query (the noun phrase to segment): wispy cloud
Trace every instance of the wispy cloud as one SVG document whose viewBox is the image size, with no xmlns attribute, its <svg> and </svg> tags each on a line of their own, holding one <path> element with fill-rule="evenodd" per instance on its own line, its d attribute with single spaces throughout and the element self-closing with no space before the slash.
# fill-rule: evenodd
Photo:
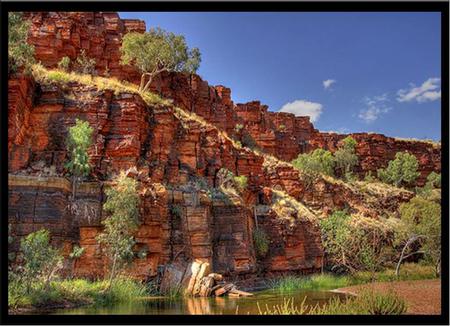
<svg viewBox="0 0 450 326">
<path fill-rule="evenodd" d="M 325 80 L 321 83 L 323 83 L 323 86 L 325 90 L 330 88 L 333 84 L 337 82 L 336 80 L 332 79 L 328 79 L 326 80 Z"/>
<path fill-rule="evenodd" d="M 405 102 L 416 101 L 420 103 L 437 100 L 441 98 L 440 78 L 430 78 L 421 84 L 423 85 L 417 87 L 411 83 L 409 89 L 401 89 L 397 92 L 398 98 L 397 96 L 397 101 L 401 102 Z"/>
<path fill-rule="evenodd" d="M 294 101 L 283 105 L 279 112 L 286 112 L 293 113 L 297 116 L 309 116 L 311 121 L 314 122 L 318 120 L 323 108 L 322 104 L 303 100 L 296 100 Z"/>
<path fill-rule="evenodd" d="M 383 94 L 378 96 L 368 97 L 363 98 L 363 103 L 365 104 L 365 108 L 360 111 L 358 117 L 367 123 L 371 123 L 377 120 L 381 115 L 385 114 L 393 108 L 389 106 L 388 107 L 387 102 L 389 102 L 388 96 L 387 92 Z"/>
</svg>

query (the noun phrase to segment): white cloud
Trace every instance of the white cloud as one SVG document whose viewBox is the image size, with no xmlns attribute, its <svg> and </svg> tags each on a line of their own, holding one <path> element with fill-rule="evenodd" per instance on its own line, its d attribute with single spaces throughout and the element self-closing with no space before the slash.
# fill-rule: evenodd
<svg viewBox="0 0 450 326">
<path fill-rule="evenodd" d="M 309 116 L 312 123 L 313 122 L 317 121 L 322 112 L 322 104 L 303 100 L 296 100 L 293 102 L 287 103 L 283 105 L 279 112 L 287 112 L 295 114 L 297 116 Z"/>
<path fill-rule="evenodd" d="M 331 87 L 332 85 L 333 84 L 337 82 L 336 80 L 330 79 L 326 79 L 328 80 L 324 80 L 323 83 L 322 81 L 324 89 L 327 89 Z"/>
<path fill-rule="evenodd" d="M 397 101 L 401 102 L 405 102 L 416 101 L 420 103 L 437 100 L 441 98 L 440 82 L 440 78 L 430 78 L 424 82 L 421 86 L 417 87 L 411 83 L 409 89 L 401 89 L 397 92 L 398 98 L 397 96 Z"/>
<path fill-rule="evenodd" d="M 360 111 L 358 117 L 367 123 L 370 123 L 375 121 L 382 115 L 390 111 L 393 108 L 389 106 L 385 103 L 389 101 L 387 93 L 381 95 L 372 97 L 366 97 L 362 100 L 366 107 Z"/>
</svg>

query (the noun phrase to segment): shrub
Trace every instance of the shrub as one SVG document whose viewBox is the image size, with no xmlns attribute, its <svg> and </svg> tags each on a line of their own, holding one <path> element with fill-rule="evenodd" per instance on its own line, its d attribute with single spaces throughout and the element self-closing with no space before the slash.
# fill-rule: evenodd
<svg viewBox="0 0 450 326">
<path fill-rule="evenodd" d="M 441 188 L 441 174 L 439 174 L 433 171 L 427 177 L 427 181 L 426 185 L 431 188 Z"/>
<path fill-rule="evenodd" d="M 411 185 L 417 178 L 421 174 L 417 171 L 418 167 L 418 162 L 415 156 L 406 152 L 397 152 L 395 158 L 396 159 L 389 161 L 387 169 L 378 169 L 378 178 L 382 181 L 393 185 L 397 187 L 401 185 Z"/>
<path fill-rule="evenodd" d="M 367 182 L 375 182 L 376 180 L 376 178 L 372 175 L 372 171 L 369 171 L 369 172 L 365 174 L 364 181 Z"/>
<path fill-rule="evenodd" d="M 234 130 L 235 128 L 235 132 L 239 133 L 244 127 L 244 125 L 242 124 L 236 124 Z"/>
<path fill-rule="evenodd" d="M 348 215 L 345 211 L 335 211 L 334 213 L 320 221 L 320 226 L 322 234 L 322 241 L 326 255 L 327 262 L 332 270 L 349 272 L 353 273 L 359 270 L 368 270 L 373 273 L 380 268 L 386 256 L 386 249 L 390 239 L 389 229 L 381 223 L 369 223 L 368 219 L 360 217 Z"/>
<path fill-rule="evenodd" d="M 369 291 L 364 291 L 354 298 L 347 298 L 346 300 L 342 301 L 336 298 L 331 299 L 330 302 L 321 308 L 317 306 L 311 312 L 311 314 L 324 315 L 338 315 L 342 314 L 346 315 L 348 314 L 352 315 L 356 314 L 361 315 L 399 315 L 405 313 L 407 307 L 405 301 L 392 292 L 386 293 L 380 293 Z"/>
<path fill-rule="evenodd" d="M 401 219 L 403 223 L 401 228 L 398 229 L 396 234 L 397 242 L 400 246 L 401 252 L 397 265 L 397 276 L 402 262 L 402 261 L 410 256 L 417 254 L 424 254 L 426 260 L 435 266 L 436 275 L 440 275 L 441 249 L 441 206 L 437 203 L 418 197 L 414 197 L 410 202 L 402 204 L 399 209 Z M 420 244 L 420 250 L 417 250 L 414 245 Z"/>
<path fill-rule="evenodd" d="M 122 269 L 134 256 L 133 247 L 135 243 L 133 235 L 138 226 L 138 217 L 139 213 L 138 208 L 139 200 L 139 196 L 137 192 L 137 182 L 133 179 L 126 176 L 125 172 L 122 171 L 115 181 L 115 185 L 105 190 L 107 197 L 103 207 L 108 216 L 102 223 L 104 226 L 104 230 L 96 239 L 105 246 L 105 251 L 110 263 L 110 275 L 108 288 L 110 288 L 113 280 L 116 276 L 116 273 Z"/>
<path fill-rule="evenodd" d="M 342 140 L 342 143 L 339 148 L 334 154 L 337 169 L 340 171 L 341 176 L 347 179 L 351 178 L 353 171 L 354 167 L 358 164 L 358 157 L 356 154 L 356 150 L 357 142 L 350 136 L 349 136 Z"/>
<path fill-rule="evenodd" d="M 260 228 L 255 228 L 253 232 L 253 240 L 255 248 L 256 253 L 259 258 L 263 258 L 267 255 L 269 248 L 269 244 L 270 242 L 268 237 L 265 231 Z"/>
<path fill-rule="evenodd" d="M 248 182 L 248 178 L 245 176 L 234 176 L 233 179 L 237 189 L 239 192 L 243 192 L 247 187 Z"/>
<path fill-rule="evenodd" d="M 62 268 L 62 261 L 63 259 L 58 250 L 53 248 L 50 244 L 50 236 L 49 231 L 45 229 L 41 229 L 41 230 L 31 233 L 21 240 L 21 244 L 20 246 L 23 256 L 24 265 L 23 266 L 23 273 L 21 273 L 21 279 L 25 282 L 27 291 L 29 291 L 34 281 L 43 281 L 46 290 L 50 282 L 56 277 L 56 273 Z"/>
<path fill-rule="evenodd" d="M 27 43 L 28 31 L 30 26 L 30 22 L 24 19 L 22 12 L 12 12 L 8 14 L 8 72 L 15 72 L 20 67 L 24 67 L 27 72 L 35 62 L 34 53 L 34 47 Z"/>
<path fill-rule="evenodd" d="M 123 37 L 121 49 L 121 60 L 122 64 L 133 64 L 141 73 L 141 81 L 139 90 L 145 92 L 150 85 L 154 77 L 164 71 L 172 71 L 194 73 L 197 71 L 201 61 L 201 56 L 198 48 L 189 49 L 185 41 L 184 36 L 168 32 L 160 28 L 153 28 L 145 33 L 128 33 Z M 149 80 L 145 82 L 147 75 Z"/>
<path fill-rule="evenodd" d="M 282 125 L 279 125 L 278 130 L 282 132 L 285 131 L 286 127 L 284 124 L 280 124 Z"/>
<path fill-rule="evenodd" d="M 306 174 L 307 178 L 307 184 L 310 185 L 317 176 L 322 173 L 328 175 L 333 176 L 335 163 L 331 152 L 321 149 L 315 149 L 312 153 L 306 154 L 299 154 L 299 156 L 291 162 L 293 166 L 302 171 Z"/>
<path fill-rule="evenodd" d="M 299 290 L 323 290 L 339 288 L 351 285 L 351 279 L 346 276 L 338 276 L 330 274 L 318 274 L 310 276 L 288 276 L 277 279 L 270 284 L 270 287 L 278 292 L 283 293 L 287 293 Z"/>
<path fill-rule="evenodd" d="M 86 54 L 86 50 L 82 49 L 75 62 L 75 70 L 80 73 L 92 75 L 95 74 L 95 69 L 96 63 L 95 59 L 91 58 L 89 58 Z"/>
<path fill-rule="evenodd" d="M 77 181 L 89 175 L 91 167 L 89 161 L 88 149 L 92 143 L 92 135 L 93 129 L 87 121 L 76 119 L 75 126 L 69 128 L 69 129 L 66 147 L 70 157 L 69 161 L 65 165 L 65 166 L 73 176 L 73 198 L 75 198 L 76 186 Z"/>
<path fill-rule="evenodd" d="M 71 61 L 69 57 L 65 56 L 59 61 L 58 66 L 58 67 L 60 70 L 67 71 L 69 70 Z"/>
</svg>

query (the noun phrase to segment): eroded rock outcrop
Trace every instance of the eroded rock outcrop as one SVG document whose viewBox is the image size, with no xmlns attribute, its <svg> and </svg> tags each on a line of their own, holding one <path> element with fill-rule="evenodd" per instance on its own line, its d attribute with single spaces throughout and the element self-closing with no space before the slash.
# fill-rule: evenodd
<svg viewBox="0 0 450 326">
<path fill-rule="evenodd" d="M 249 281 L 257 276 L 312 272 L 321 268 L 323 256 L 317 219 L 337 209 L 347 208 L 353 213 L 375 218 L 393 213 L 401 202 L 409 201 L 413 194 L 399 189 L 381 192 L 363 183 L 348 184 L 331 178 L 319 178 L 313 185 L 307 185 L 301 173 L 286 162 L 303 153 L 319 147 L 333 151 L 344 135 L 322 133 L 315 129 L 308 117 L 297 117 L 288 113 L 271 112 L 258 101 L 235 105 L 231 98 L 231 90 L 223 86 L 210 86 L 198 76 L 178 73 L 164 73 L 151 84 L 154 92 L 172 100 L 173 104 L 146 103 L 139 95 L 124 91 L 100 90 L 96 86 L 71 82 L 63 84 L 35 82 L 31 77 L 12 76 L 9 80 L 8 116 L 9 220 L 16 239 L 11 250 L 18 251 L 18 238 L 44 227 L 50 230 L 54 244 L 64 247 L 66 255 L 76 243 L 86 249 L 84 253 L 75 263 L 75 275 L 93 277 L 106 275 L 106 266 L 102 249 L 96 239 L 102 228 L 102 205 L 105 199 L 104 189 L 120 170 L 129 170 L 139 182 L 140 206 L 140 225 L 136 235 L 135 253 L 145 253 L 134 260 L 128 271 L 137 278 L 146 279 L 158 275 L 161 266 L 184 266 L 195 261 L 209 264 L 211 270 L 230 278 Z M 145 23 L 135 20 L 121 20 L 116 13 L 26 13 L 32 24 L 29 42 L 35 45 L 37 58 L 47 67 L 54 67 L 64 55 L 74 59 L 83 48 L 88 55 L 96 59 L 98 73 L 132 81 L 140 77 L 133 69 L 119 65 L 119 49 L 123 34 L 132 31 L 145 32 Z M 405 141 L 374 134 L 354 134 L 360 159 L 359 174 L 385 166 L 397 151 L 408 150 L 419 158 L 421 174 L 420 184 L 430 171 L 440 171 L 440 147 L 422 142 Z M 64 165 L 67 160 L 65 141 L 68 129 L 77 118 L 85 120 L 94 128 L 93 144 L 89 150 L 92 168 L 89 178 L 77 186 L 76 196 Z M 238 199 L 212 191 L 221 188 L 217 173 L 223 168 L 248 178 L 247 188 Z M 257 259 L 252 239 L 255 226 L 265 230 L 270 239 L 268 256 Z M 305 212 L 294 216 L 282 214 L 276 209 L 273 193 L 283 192 L 295 211 Z M 260 151 L 251 150 L 244 145 L 255 145 Z"/>
</svg>

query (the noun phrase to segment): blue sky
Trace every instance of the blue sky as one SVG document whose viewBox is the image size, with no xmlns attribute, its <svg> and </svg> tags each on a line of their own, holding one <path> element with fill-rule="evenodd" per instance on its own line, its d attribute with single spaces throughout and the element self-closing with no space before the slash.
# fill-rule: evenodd
<svg viewBox="0 0 450 326">
<path fill-rule="evenodd" d="M 121 18 L 134 18 L 146 20 L 147 28 L 157 26 L 185 36 L 189 46 L 201 48 L 202 61 L 198 74 L 212 85 L 222 84 L 232 89 L 232 98 L 236 104 L 258 99 L 273 111 L 282 110 L 312 117 L 315 127 L 323 131 L 354 132 L 368 131 L 383 133 L 390 136 L 440 140 L 441 76 L 440 13 L 227 13 L 139 12 L 129 13 L 121 12 Z"/>
</svg>

